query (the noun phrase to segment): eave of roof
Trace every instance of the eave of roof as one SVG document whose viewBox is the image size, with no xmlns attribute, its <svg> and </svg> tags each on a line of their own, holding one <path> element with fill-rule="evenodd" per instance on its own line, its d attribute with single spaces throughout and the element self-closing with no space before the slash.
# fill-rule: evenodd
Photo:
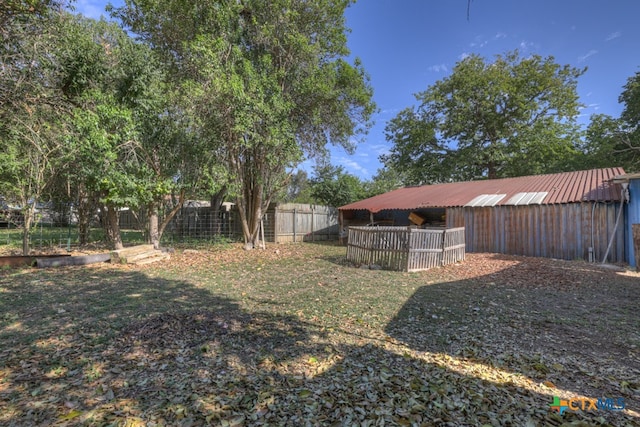
<svg viewBox="0 0 640 427">
<path fill-rule="evenodd" d="M 612 183 L 614 178 L 626 174 L 622 168 L 605 168 L 562 173 L 499 179 L 461 182 L 427 185 L 416 187 L 405 187 L 340 207 L 339 210 L 367 210 L 374 213 L 384 210 L 396 209 L 401 210 L 412 210 L 424 208 L 440 208 L 465 206 L 478 196 L 503 194 L 507 195 L 496 202 L 495 206 L 505 205 L 519 193 L 548 193 L 543 197 L 532 198 L 536 204 L 555 204 L 589 202 L 613 202 L 620 201 L 620 185 Z"/>
</svg>

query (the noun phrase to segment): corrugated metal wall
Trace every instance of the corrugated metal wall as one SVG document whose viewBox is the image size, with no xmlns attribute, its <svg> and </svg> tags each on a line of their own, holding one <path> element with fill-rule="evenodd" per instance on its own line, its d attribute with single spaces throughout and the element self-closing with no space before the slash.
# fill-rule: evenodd
<svg viewBox="0 0 640 427">
<path fill-rule="evenodd" d="M 488 252 L 572 260 L 579 259 L 589 260 L 589 247 L 593 246 L 593 253 L 596 261 L 601 262 L 614 229 L 617 214 L 621 203 L 572 203 L 570 204 L 514 206 L 503 206 L 476 208 L 462 207 L 448 208 L 446 215 L 447 227 L 465 227 L 466 231 L 465 239 L 467 252 Z M 625 249 L 624 222 L 621 218 L 607 261 L 612 262 L 625 262 Z"/>
</svg>

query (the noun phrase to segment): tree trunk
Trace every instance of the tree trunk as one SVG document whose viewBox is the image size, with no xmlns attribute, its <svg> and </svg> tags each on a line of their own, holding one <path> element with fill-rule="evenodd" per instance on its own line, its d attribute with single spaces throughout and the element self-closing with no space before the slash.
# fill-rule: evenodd
<svg viewBox="0 0 640 427">
<path fill-rule="evenodd" d="M 120 232 L 118 218 L 118 214 L 116 206 L 105 206 L 106 216 L 104 225 L 107 238 L 113 249 L 117 250 L 123 248 L 123 245 Z"/>
<path fill-rule="evenodd" d="M 85 207 L 81 207 L 84 203 L 79 201 L 78 206 L 78 230 L 79 244 L 82 246 L 87 245 L 89 240 L 90 226 L 90 217 L 88 211 Z"/>
<path fill-rule="evenodd" d="M 26 205 L 26 209 L 23 209 L 23 223 L 22 246 L 22 252 L 24 256 L 29 255 L 30 251 L 29 238 L 32 224 L 35 213 L 35 203 L 30 205 Z"/>
<path fill-rule="evenodd" d="M 97 203 L 93 197 L 89 195 L 84 186 L 80 186 L 78 193 L 77 211 L 78 219 L 78 224 L 79 244 L 83 246 L 89 243 L 91 220 L 96 211 L 96 207 Z"/>
<path fill-rule="evenodd" d="M 262 216 L 262 186 L 256 182 L 254 173 L 247 173 L 242 184 L 243 190 L 243 195 L 239 196 L 237 200 L 242 227 L 245 244 L 244 249 L 249 250 L 256 248 L 259 239 L 258 235 L 260 220 Z"/>
<path fill-rule="evenodd" d="M 247 205 L 241 197 L 238 198 L 238 203 L 243 232 L 245 243 L 245 250 L 249 250 L 258 247 L 260 226 L 263 214 L 267 207 L 270 200 L 264 201 L 262 197 L 262 191 L 260 187 L 251 192 L 248 192 L 246 200 L 250 202 Z"/>
<path fill-rule="evenodd" d="M 490 179 L 496 179 L 498 178 L 496 162 L 492 161 L 489 161 L 487 165 L 488 171 L 487 178 Z"/>
<path fill-rule="evenodd" d="M 216 193 L 211 196 L 211 230 L 212 236 L 218 236 L 222 234 L 222 224 L 221 209 L 228 190 L 226 184 Z"/>
<path fill-rule="evenodd" d="M 167 226 L 182 207 L 185 197 L 185 191 L 181 190 L 176 206 L 163 218 L 162 222 L 159 221 L 159 203 L 152 203 L 148 206 L 149 236 L 149 243 L 153 244 L 154 249 L 159 249 L 162 236 Z"/>
<path fill-rule="evenodd" d="M 181 190 L 179 197 L 178 202 L 169 213 L 168 213 L 160 224 L 158 234 L 158 241 L 160 241 L 167 226 L 175 216 L 182 207 L 184 202 L 185 196 L 185 191 Z"/>
<path fill-rule="evenodd" d="M 148 241 L 153 245 L 154 249 L 159 249 L 160 245 L 159 219 L 158 208 L 157 204 L 153 203 L 148 206 L 149 235 Z"/>
</svg>

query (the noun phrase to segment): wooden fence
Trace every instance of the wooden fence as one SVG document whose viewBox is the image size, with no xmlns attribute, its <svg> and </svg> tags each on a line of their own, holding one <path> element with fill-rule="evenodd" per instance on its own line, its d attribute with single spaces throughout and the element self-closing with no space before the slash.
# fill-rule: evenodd
<svg viewBox="0 0 640 427">
<path fill-rule="evenodd" d="M 349 227 L 347 249 L 347 260 L 355 264 L 376 265 L 386 269 L 411 272 L 449 264 L 464 260 L 465 254 L 465 239 L 464 227 L 448 229 L 421 229 L 410 227 Z"/>
<path fill-rule="evenodd" d="M 313 241 L 336 240 L 338 236 L 339 227 L 338 222 L 338 214 L 335 208 L 324 206 L 304 204 L 289 204 L 276 205 L 267 212 L 273 214 L 274 222 L 265 221 L 265 234 L 268 238 L 265 240 L 279 243 L 292 242 Z"/>
</svg>

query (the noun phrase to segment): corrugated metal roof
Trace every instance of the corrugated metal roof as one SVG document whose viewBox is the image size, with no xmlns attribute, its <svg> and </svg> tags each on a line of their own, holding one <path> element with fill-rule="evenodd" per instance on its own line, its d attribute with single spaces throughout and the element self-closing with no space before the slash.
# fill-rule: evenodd
<svg viewBox="0 0 640 427">
<path fill-rule="evenodd" d="M 339 210 L 367 210 L 373 213 L 388 209 L 408 210 L 421 208 L 465 206 L 477 197 L 483 195 L 506 195 L 495 205 L 506 205 L 519 193 L 547 193 L 542 200 L 539 194 L 533 203 L 549 204 L 572 203 L 594 201 L 608 202 L 620 200 L 620 186 L 612 182 L 613 178 L 625 173 L 622 168 L 605 168 L 571 172 L 490 180 L 473 181 L 439 184 L 402 188 L 340 207 Z"/>
</svg>

